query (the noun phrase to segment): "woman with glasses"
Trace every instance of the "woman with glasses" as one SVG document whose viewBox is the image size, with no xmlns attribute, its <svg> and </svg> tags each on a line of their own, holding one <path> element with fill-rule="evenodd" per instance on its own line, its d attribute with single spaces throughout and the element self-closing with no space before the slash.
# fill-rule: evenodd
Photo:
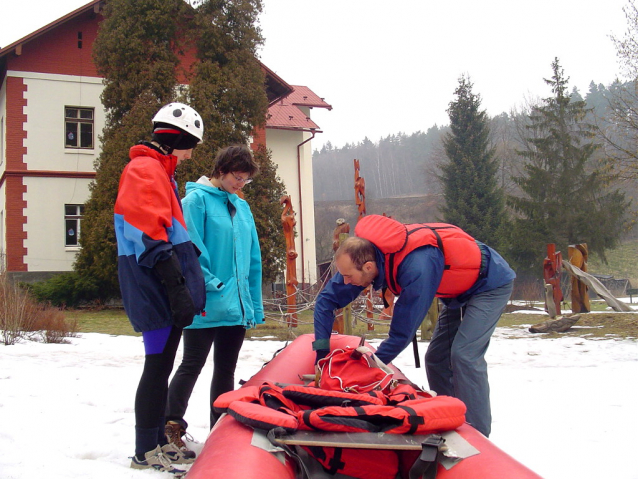
<svg viewBox="0 0 638 479">
<path fill-rule="evenodd" d="M 186 432 L 187 424 L 184 417 L 192 391 L 212 347 L 214 367 L 210 392 L 210 427 L 212 428 L 218 418 L 211 406 L 219 395 L 235 388 L 234 372 L 246 330 L 264 322 L 262 298 L 262 272 L 260 248 L 253 216 L 248 203 L 236 194 L 251 181 L 259 168 L 247 146 L 231 146 L 218 151 L 211 179 L 203 175 L 197 182 L 188 182 L 183 203 L 184 215 L 191 241 L 202 251 L 199 258 L 206 286 L 206 311 L 195 317 L 191 326 L 183 330 L 184 350 L 183 359 L 170 384 L 166 416 L 166 436 L 180 448 L 186 447 L 181 438 Z"/>
</svg>

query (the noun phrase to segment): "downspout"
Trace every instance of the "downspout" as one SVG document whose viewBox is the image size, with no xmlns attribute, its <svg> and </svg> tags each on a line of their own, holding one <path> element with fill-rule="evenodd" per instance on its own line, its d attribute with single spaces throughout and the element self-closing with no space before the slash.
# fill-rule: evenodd
<svg viewBox="0 0 638 479">
<path fill-rule="evenodd" d="M 299 210 L 300 237 L 301 249 L 301 282 L 304 283 L 305 281 L 305 254 L 304 256 L 305 246 L 303 230 L 303 212 L 301 192 L 302 189 L 301 184 L 301 169 L 300 148 L 306 143 L 312 140 L 315 136 L 315 132 L 313 129 L 311 132 L 312 136 L 300 143 L 297 147 L 297 155 L 298 177 Z"/>
</svg>

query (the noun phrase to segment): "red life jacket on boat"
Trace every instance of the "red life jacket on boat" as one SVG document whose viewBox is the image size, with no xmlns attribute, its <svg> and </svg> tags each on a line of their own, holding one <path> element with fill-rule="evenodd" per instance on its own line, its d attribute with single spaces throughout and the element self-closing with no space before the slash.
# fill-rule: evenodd
<svg viewBox="0 0 638 479">
<path fill-rule="evenodd" d="M 448 396 L 436 396 L 429 398 L 422 398 L 401 402 L 395 405 L 376 405 L 349 407 L 330 406 L 312 410 L 300 411 L 297 416 L 300 430 L 315 430 L 339 432 L 380 432 L 398 434 L 430 434 L 459 428 L 465 421 L 466 408 L 463 402 L 456 398 Z"/>
<path fill-rule="evenodd" d="M 439 248 L 444 255 L 445 267 L 442 279 L 436 294 L 437 297 L 448 298 L 455 297 L 467 291 L 478 279 L 481 268 L 482 253 L 474 238 L 457 226 L 441 223 L 403 224 L 391 218 L 379 215 L 366 215 L 358 221 L 354 232 L 357 236 L 371 241 L 385 256 L 385 273 L 387 286 L 395 295 L 399 295 L 402 290 L 396 279 L 399 266 L 405 257 L 417 248 L 429 245 Z"/>
<path fill-rule="evenodd" d="M 239 390 L 221 395 L 214 403 L 215 410 L 219 412 L 227 412 L 241 422 L 250 426 L 268 430 L 277 427 L 283 427 L 289 430 L 318 430 L 340 432 L 381 432 L 397 434 L 428 434 L 455 429 L 464 423 L 466 408 L 463 402 L 456 398 L 448 396 L 434 396 L 418 391 L 411 386 L 404 384 L 400 393 L 382 398 L 381 394 L 363 394 L 323 390 L 319 388 L 296 386 L 281 387 L 270 383 L 264 383 L 259 389 L 259 397 L 255 398 L 253 389 L 244 396 L 237 394 Z M 406 397 L 414 397 L 414 399 L 402 400 Z M 309 404 L 313 405 L 315 409 L 309 409 Z"/>
<path fill-rule="evenodd" d="M 315 387 L 296 385 L 281 386 L 273 383 L 266 382 L 259 386 L 246 387 L 220 395 L 214 403 L 216 412 L 226 412 L 242 424 L 264 430 L 283 428 L 288 434 L 300 430 L 310 430 L 356 432 L 383 432 L 397 434 L 427 434 L 455 429 L 464 423 L 466 407 L 461 400 L 447 396 L 434 396 L 406 383 L 397 384 L 387 393 L 377 390 L 361 393 L 327 390 Z M 394 479 L 400 471 L 410 467 L 415 461 L 414 451 L 371 450 L 354 448 L 299 446 L 322 465 L 325 471 L 331 474 L 340 473 L 357 478 L 376 479 Z"/>
</svg>

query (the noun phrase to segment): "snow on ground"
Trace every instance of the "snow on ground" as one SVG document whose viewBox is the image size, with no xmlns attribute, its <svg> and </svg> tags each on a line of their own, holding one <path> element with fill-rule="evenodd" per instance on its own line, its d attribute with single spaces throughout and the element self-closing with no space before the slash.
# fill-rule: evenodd
<svg viewBox="0 0 638 479">
<path fill-rule="evenodd" d="M 511 337 L 512 329 L 497 328 L 488 355 L 493 412 L 492 441 L 503 450 L 547 479 L 614 477 L 618 479 L 638 479 L 638 468 L 635 456 L 638 415 L 636 405 L 636 381 L 638 377 L 638 341 L 632 340 L 600 339 L 596 340 L 568 337 L 548 338 L 541 334 L 530 334 L 525 326 L 516 329 L 516 339 Z M 0 479 L 55 479 L 88 478 L 97 479 L 171 477 L 157 472 L 132 470 L 129 466 L 134 447 L 134 396 L 143 362 L 143 345 L 140 337 L 104 335 L 91 333 L 72 338 L 69 344 L 45 344 L 27 341 L 11 346 L 0 346 L 0 451 Z M 189 431 L 199 443 L 193 448 L 200 451 L 208 432 L 208 394 L 212 365 L 209 360 L 195 389 L 186 418 L 190 425 Z M 248 379 L 283 346 L 284 342 L 247 340 L 242 348 L 236 379 Z M 427 387 L 424 370 L 414 367 L 413 351 L 409 347 L 394 363 L 416 383 Z M 421 357 L 425 352 L 427 343 L 419 343 Z"/>
</svg>

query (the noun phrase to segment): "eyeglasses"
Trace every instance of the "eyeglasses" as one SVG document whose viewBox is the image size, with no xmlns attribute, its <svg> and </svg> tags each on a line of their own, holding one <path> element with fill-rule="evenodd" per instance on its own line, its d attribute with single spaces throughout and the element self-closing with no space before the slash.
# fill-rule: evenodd
<svg viewBox="0 0 638 479">
<path fill-rule="evenodd" d="M 253 180 L 252 178 L 248 178 L 246 179 L 238 176 L 231 172 L 230 174 L 236 179 L 236 181 L 244 184 L 248 184 L 252 182 Z"/>
</svg>

